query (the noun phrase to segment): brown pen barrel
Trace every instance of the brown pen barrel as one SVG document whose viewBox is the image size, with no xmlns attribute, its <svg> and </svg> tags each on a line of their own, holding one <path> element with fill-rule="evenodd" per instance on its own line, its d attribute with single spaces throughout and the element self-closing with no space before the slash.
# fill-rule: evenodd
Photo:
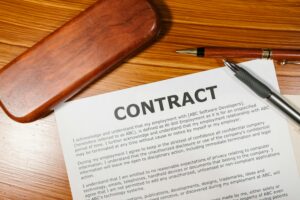
<svg viewBox="0 0 300 200">
<path fill-rule="evenodd" d="M 293 60 L 295 61 L 295 60 L 299 61 L 300 59 L 300 50 L 287 50 L 275 49 L 270 51 L 272 51 L 272 53 L 271 58 L 277 60 L 291 60 L 289 61 Z"/>
<path fill-rule="evenodd" d="M 263 58 L 267 59 L 284 60 L 300 60 L 300 50 L 286 50 L 276 49 L 272 50 L 268 49 L 259 49 L 249 48 L 251 49 L 243 48 L 234 48 L 206 47 L 203 53 L 204 53 L 204 57 L 217 58 Z"/>
<path fill-rule="evenodd" d="M 259 49 L 250 49 L 234 48 L 210 47 L 206 47 L 204 53 L 204 57 L 217 58 L 257 58 L 261 57 L 262 53 L 263 52 Z"/>
</svg>

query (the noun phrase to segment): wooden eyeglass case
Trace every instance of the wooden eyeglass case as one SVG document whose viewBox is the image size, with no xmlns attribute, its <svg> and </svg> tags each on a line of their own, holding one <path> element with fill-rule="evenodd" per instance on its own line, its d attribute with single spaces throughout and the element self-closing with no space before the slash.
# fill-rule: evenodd
<svg viewBox="0 0 300 200">
<path fill-rule="evenodd" d="M 151 41 L 158 34 L 159 28 L 158 17 L 152 5 L 146 0 L 100 0 L 57 30 L 48 36 L 0 70 L 0 105 L 3 109 L 13 120 L 24 123 L 31 122 L 44 116 L 54 109 L 55 106 L 71 97 L 112 67 L 120 64 L 123 60 L 136 52 Z"/>
</svg>

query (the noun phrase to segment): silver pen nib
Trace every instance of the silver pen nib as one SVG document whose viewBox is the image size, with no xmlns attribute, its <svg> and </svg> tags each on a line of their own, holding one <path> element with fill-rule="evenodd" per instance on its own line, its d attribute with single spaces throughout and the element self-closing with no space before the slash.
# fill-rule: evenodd
<svg viewBox="0 0 300 200">
<path fill-rule="evenodd" d="M 223 61 L 225 65 L 226 66 L 230 68 L 233 72 L 235 72 L 239 71 L 239 69 L 240 67 L 234 63 L 232 63 L 224 59 L 223 60 Z"/>
</svg>

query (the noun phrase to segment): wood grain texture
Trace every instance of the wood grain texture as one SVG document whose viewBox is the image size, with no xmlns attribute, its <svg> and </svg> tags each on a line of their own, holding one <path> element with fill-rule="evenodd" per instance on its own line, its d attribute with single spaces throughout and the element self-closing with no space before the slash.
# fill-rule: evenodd
<svg viewBox="0 0 300 200">
<path fill-rule="evenodd" d="M 157 6 L 163 21 L 163 29 L 159 41 L 99 80 L 78 95 L 76 99 L 170 78 L 214 68 L 223 64 L 220 60 L 212 59 L 202 59 L 181 55 L 176 55 L 174 50 L 201 46 L 213 46 L 267 48 L 285 48 L 298 49 L 300 45 L 300 0 L 283 1 L 277 0 L 260 1 L 256 0 L 245 1 L 241 0 L 216 0 L 206 1 L 192 0 L 188 1 L 176 0 L 153 0 L 153 4 Z M 0 199 L 71 199 L 71 195 L 53 114 L 39 121 L 25 125 L 16 123 L 9 119 L 1 109 L 0 114 Z M 2 0 L 0 6 L 0 66 L 2 67 L 34 44 L 95 2 L 95 0 Z M 281 90 L 284 94 L 300 94 L 300 67 L 295 65 L 288 65 L 284 67 L 277 65 L 277 72 Z"/>
<path fill-rule="evenodd" d="M 0 104 L 8 115 L 13 119 L 19 122 L 31 122 L 40 118 L 51 111 L 56 105 L 69 98 L 100 76 L 145 45 L 155 37 L 159 30 L 159 26 L 157 14 L 151 5 L 147 0 L 101 0 L 96 3 L 54 32 L 40 41 L 27 51 L 4 67 L 0 72 Z"/>
</svg>

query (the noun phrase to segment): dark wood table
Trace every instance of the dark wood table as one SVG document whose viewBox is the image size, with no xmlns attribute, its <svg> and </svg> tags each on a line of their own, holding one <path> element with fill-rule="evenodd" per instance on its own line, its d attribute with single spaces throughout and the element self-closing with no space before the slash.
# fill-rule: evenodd
<svg viewBox="0 0 300 200">
<path fill-rule="evenodd" d="M 80 98 L 95 95 L 161 80 L 210 69 L 223 65 L 220 60 L 212 59 L 202 59 L 176 54 L 174 50 L 200 46 L 213 46 L 300 49 L 300 0 L 285 1 L 275 0 L 264 1 L 258 0 L 245 1 L 241 0 L 213 0 L 207 1 L 191 0 L 187 1 L 179 0 L 152 0 L 159 11 L 163 22 L 162 32 L 157 42 L 94 83 L 74 98 Z M 59 140 L 55 119 L 52 114 L 43 119 L 29 124 L 19 124 L 9 119 L 1 109 L 0 114 L 0 199 L 71 199 L 71 193 Z M 0 4 L 0 69 L 17 56 L 92 4 L 96 0 L 2 0 Z M 300 94 L 300 66 L 294 65 L 283 66 L 275 65 L 282 94 Z"/>
</svg>

